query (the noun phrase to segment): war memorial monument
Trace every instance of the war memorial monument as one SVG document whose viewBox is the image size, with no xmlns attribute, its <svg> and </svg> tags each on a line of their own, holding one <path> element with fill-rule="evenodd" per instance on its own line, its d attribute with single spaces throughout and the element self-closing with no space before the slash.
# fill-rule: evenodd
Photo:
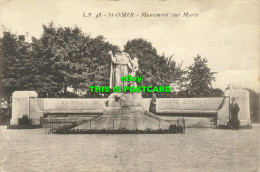
<svg viewBox="0 0 260 172">
<path fill-rule="evenodd" d="M 15 91 L 13 94 L 13 100 L 11 125 L 18 124 L 18 119 L 26 114 L 32 119 L 34 124 L 42 124 L 53 123 L 60 126 L 63 120 L 76 123 L 78 125 L 73 129 L 88 130 L 115 130 L 119 129 L 134 130 L 143 130 L 150 129 L 154 130 L 161 129 L 168 129 L 171 124 L 183 125 L 183 120 L 186 120 L 186 127 L 189 126 L 189 120 L 193 117 L 204 117 L 215 120 L 214 123 L 208 123 L 207 126 L 212 125 L 225 125 L 231 120 L 230 109 L 231 100 L 235 98 L 240 108 L 238 116 L 241 125 L 246 125 L 250 124 L 249 95 L 248 91 L 235 89 L 225 90 L 225 97 L 209 98 L 158 98 L 156 104 L 156 114 L 149 112 L 150 98 L 142 98 L 141 92 L 130 91 L 129 88 L 138 86 L 135 81 L 122 81 L 122 77 L 130 76 L 134 78 L 135 74 L 138 69 L 138 58 L 131 58 L 126 52 L 120 52 L 114 55 L 111 50 L 109 53 L 112 62 L 111 64 L 110 83 L 109 88 L 115 90 L 107 99 L 97 98 L 93 99 L 87 98 L 38 98 L 36 91 Z M 93 86 L 93 91 L 100 90 L 99 88 Z M 169 121 L 168 116 L 173 116 Z M 120 88 L 121 91 L 115 91 Z"/>
</svg>

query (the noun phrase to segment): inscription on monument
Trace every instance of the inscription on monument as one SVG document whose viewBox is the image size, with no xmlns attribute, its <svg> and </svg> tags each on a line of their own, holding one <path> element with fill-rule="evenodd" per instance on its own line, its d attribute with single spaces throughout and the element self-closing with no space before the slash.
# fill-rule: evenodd
<svg viewBox="0 0 260 172">
<path fill-rule="evenodd" d="M 95 100 L 91 99 L 45 99 L 44 104 L 44 110 L 97 110 L 95 109 L 99 110 L 103 108 L 105 99 L 99 99 Z"/>
<path fill-rule="evenodd" d="M 223 99 L 222 97 L 218 98 L 177 98 L 173 99 L 167 98 L 162 98 L 158 99 L 157 107 L 157 111 L 164 110 L 217 110 L 220 104 Z"/>
</svg>

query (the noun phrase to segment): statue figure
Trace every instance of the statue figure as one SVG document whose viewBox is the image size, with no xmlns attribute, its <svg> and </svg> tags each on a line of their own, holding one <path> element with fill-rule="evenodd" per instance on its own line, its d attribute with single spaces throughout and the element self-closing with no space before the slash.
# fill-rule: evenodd
<svg viewBox="0 0 260 172">
<path fill-rule="evenodd" d="M 112 51 L 109 51 L 108 53 L 111 57 L 111 61 L 112 61 L 111 65 L 110 82 L 110 88 L 111 90 L 113 86 L 119 86 L 122 88 L 129 85 L 129 82 L 127 81 L 121 81 L 121 77 L 126 77 L 126 75 L 130 75 L 133 69 L 133 66 L 132 61 L 128 53 L 122 52 L 116 53 L 115 56 L 113 55 Z"/>
<path fill-rule="evenodd" d="M 154 113 L 152 114 L 156 114 L 156 96 L 157 95 L 153 94 L 150 102 L 149 112 Z"/>
<path fill-rule="evenodd" d="M 130 75 L 133 77 L 137 76 L 136 75 L 136 72 L 139 70 L 138 61 L 137 57 L 134 57 L 133 61 L 132 59 L 132 63 L 133 67 L 132 65 L 132 71 Z M 132 81 L 131 83 L 131 87 L 132 86 L 136 87 L 137 86 L 136 82 Z"/>
<path fill-rule="evenodd" d="M 238 114 L 240 110 L 240 108 L 238 104 L 235 99 L 235 97 L 232 97 L 232 103 L 230 105 L 230 111 L 231 119 L 229 121 L 229 126 L 231 126 L 233 128 L 238 130 L 239 128 L 240 122 L 238 118 Z"/>
</svg>

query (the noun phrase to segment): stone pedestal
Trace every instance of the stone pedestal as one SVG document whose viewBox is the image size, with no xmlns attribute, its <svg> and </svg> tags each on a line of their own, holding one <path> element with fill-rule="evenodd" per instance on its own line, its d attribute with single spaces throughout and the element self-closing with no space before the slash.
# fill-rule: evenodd
<svg viewBox="0 0 260 172">
<path fill-rule="evenodd" d="M 238 118 L 240 121 L 241 125 L 251 124 L 250 123 L 250 111 L 249 96 L 249 92 L 246 90 L 226 90 L 225 95 L 230 97 L 230 101 L 229 104 L 230 104 L 233 97 L 234 97 L 236 101 L 239 106 L 240 110 L 238 114 Z"/>
<path fill-rule="evenodd" d="M 110 98 L 107 102 L 107 108 L 106 106 L 103 110 L 103 115 L 118 115 L 127 114 L 138 113 L 142 113 L 144 112 L 142 107 L 140 98 L 135 93 L 135 97 L 131 94 L 124 94 L 119 96 L 121 96 L 116 102 L 116 98 Z"/>
<path fill-rule="evenodd" d="M 38 96 L 37 92 L 33 91 L 14 91 L 12 95 L 12 115 L 11 122 L 10 120 L 11 125 L 18 124 L 18 118 L 22 118 L 23 115 L 28 115 L 29 118 L 31 118 L 30 111 L 30 98 L 37 97 L 39 97 Z"/>
<path fill-rule="evenodd" d="M 168 129 L 170 124 L 156 116 L 147 115 L 143 109 L 142 104 L 141 94 L 137 94 L 131 95 L 133 94 L 122 94 L 117 97 L 119 95 L 112 94 L 109 98 L 106 103 L 107 106 L 103 108 L 103 115 L 95 119 L 78 126 L 74 129 L 91 130 L 89 129 L 101 130 L 105 129 L 106 130 L 125 129 L 130 130 L 143 130 L 150 129 L 154 130 L 159 129 Z"/>
<path fill-rule="evenodd" d="M 103 110 L 103 115 L 121 115 L 122 114 L 121 111 L 121 107 L 105 107 Z"/>
</svg>

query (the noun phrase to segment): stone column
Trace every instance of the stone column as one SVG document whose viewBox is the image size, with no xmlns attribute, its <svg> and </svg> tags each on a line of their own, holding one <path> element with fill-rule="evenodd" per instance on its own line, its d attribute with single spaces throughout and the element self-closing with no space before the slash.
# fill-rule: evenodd
<svg viewBox="0 0 260 172">
<path fill-rule="evenodd" d="M 249 92 L 246 90 L 226 90 L 225 95 L 230 97 L 230 101 L 234 97 L 239 106 L 240 110 L 238 114 L 238 118 L 240 121 L 241 125 L 251 124 L 250 117 L 250 111 L 249 96 Z M 230 102 L 231 104 L 231 101 Z"/>
<path fill-rule="evenodd" d="M 22 118 L 23 115 L 28 115 L 29 118 L 30 116 L 30 97 L 38 97 L 38 96 L 37 92 L 33 91 L 14 91 L 12 95 L 12 117 L 10 123 L 11 125 L 18 124 L 18 118 Z"/>
</svg>

